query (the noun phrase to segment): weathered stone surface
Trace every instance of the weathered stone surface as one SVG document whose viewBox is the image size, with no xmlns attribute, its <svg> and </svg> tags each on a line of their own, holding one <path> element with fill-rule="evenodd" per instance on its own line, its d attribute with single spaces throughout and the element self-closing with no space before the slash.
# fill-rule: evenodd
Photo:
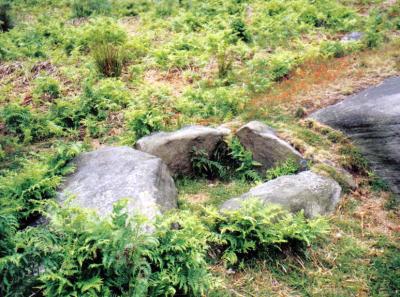
<svg viewBox="0 0 400 297">
<path fill-rule="evenodd" d="M 311 117 L 334 128 L 341 130 L 349 136 L 360 148 L 377 174 L 388 182 L 393 192 L 400 194 L 400 77 L 396 77 L 387 80 L 379 86 L 370 88 L 356 95 L 352 96 L 337 104 L 321 110 L 311 115 Z"/>
<path fill-rule="evenodd" d="M 362 32 L 351 32 L 344 35 L 341 40 L 343 42 L 353 42 L 358 41 L 362 39 L 364 35 Z"/>
<path fill-rule="evenodd" d="M 138 151 L 128 147 L 107 147 L 98 150 L 82 154 L 73 161 L 76 166 L 76 170 L 72 175 L 68 176 L 62 186 L 59 195 L 59 200 L 63 201 L 71 195 L 76 196 L 72 203 L 82 207 L 96 210 L 100 216 L 104 216 L 109 214 L 112 210 L 114 203 L 123 198 L 128 199 L 128 211 L 134 213 L 140 213 L 151 219 L 161 212 L 177 207 L 177 193 L 174 182 L 170 174 L 166 165 L 158 158 L 143 152 Z"/>
<path fill-rule="evenodd" d="M 265 204 L 278 204 L 294 213 L 303 210 L 307 217 L 313 217 L 317 215 L 323 215 L 334 211 L 336 204 L 340 201 L 341 188 L 337 182 L 329 178 L 317 174 L 310 171 L 306 171 L 295 175 L 283 176 L 252 188 L 250 191 L 239 197 L 228 200 L 222 205 L 221 210 L 233 210 L 238 209 L 243 201 L 252 198 L 260 199 Z"/>
<path fill-rule="evenodd" d="M 191 159 L 193 149 L 199 150 L 203 150 L 210 155 L 223 140 L 224 137 L 230 133 L 230 129 L 220 128 L 215 128 L 200 126 L 189 126 L 174 132 L 159 132 L 142 138 L 137 141 L 136 146 L 137 149 L 159 157 L 166 163 L 171 172 L 175 175 L 181 174 L 182 175 L 192 173 L 192 168 Z"/>
<path fill-rule="evenodd" d="M 251 151 L 253 155 L 253 159 L 262 164 L 258 169 L 262 172 L 290 158 L 300 162 L 302 158 L 301 154 L 297 151 L 288 143 L 276 136 L 275 132 L 269 127 L 258 121 L 252 121 L 241 127 L 236 133 L 237 136 L 245 149 Z"/>
</svg>

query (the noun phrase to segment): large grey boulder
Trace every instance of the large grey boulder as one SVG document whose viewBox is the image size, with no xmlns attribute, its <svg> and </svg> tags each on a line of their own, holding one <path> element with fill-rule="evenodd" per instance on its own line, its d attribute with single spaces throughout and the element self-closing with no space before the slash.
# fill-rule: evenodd
<svg viewBox="0 0 400 297">
<path fill-rule="evenodd" d="M 224 137 L 230 133 L 230 130 L 225 128 L 215 128 L 200 126 L 189 126 L 174 132 L 159 132 L 139 139 L 136 144 L 136 149 L 146 152 L 159 157 L 163 160 L 174 175 L 181 175 L 190 174 L 192 171 L 192 166 L 191 161 L 193 149 L 199 150 L 203 150 L 209 155 L 214 152 L 218 145 L 223 141 Z"/>
<path fill-rule="evenodd" d="M 285 141 L 279 138 L 271 128 L 264 124 L 258 121 L 252 121 L 242 127 L 235 133 L 239 140 L 246 150 L 251 151 L 253 155 L 253 159 L 262 165 L 258 169 L 262 172 L 277 165 L 281 162 L 286 161 L 288 158 L 301 162 L 302 158 L 301 154 Z"/>
<path fill-rule="evenodd" d="M 345 133 L 358 145 L 376 173 L 388 182 L 393 192 L 400 194 L 400 77 L 396 77 L 387 80 L 378 86 L 369 88 L 364 91 L 352 96 L 337 104 L 321 110 L 311 115 L 311 117 L 334 128 L 342 130 Z"/>
<path fill-rule="evenodd" d="M 221 207 L 222 211 L 236 210 L 241 207 L 243 201 L 253 198 L 260 199 L 265 204 L 277 204 L 294 213 L 303 210 L 307 217 L 313 217 L 317 215 L 324 215 L 334 211 L 336 204 L 339 202 L 341 194 L 341 188 L 337 182 L 330 178 L 316 174 L 310 171 L 306 171 L 295 175 L 283 176 L 252 188 L 250 191 L 237 198 L 233 198 L 225 202 Z"/>
<path fill-rule="evenodd" d="M 160 213 L 173 208 L 177 207 L 177 191 L 173 180 L 166 165 L 157 157 L 126 147 L 106 147 L 98 150 L 82 154 L 75 159 L 76 171 L 67 177 L 60 190 L 58 199 L 62 202 L 72 195 L 76 197 L 71 201 L 75 205 L 95 210 L 101 216 L 105 216 L 111 213 L 114 203 L 123 198 L 129 199 L 127 207 L 130 213 L 140 213 L 151 220 Z"/>
</svg>

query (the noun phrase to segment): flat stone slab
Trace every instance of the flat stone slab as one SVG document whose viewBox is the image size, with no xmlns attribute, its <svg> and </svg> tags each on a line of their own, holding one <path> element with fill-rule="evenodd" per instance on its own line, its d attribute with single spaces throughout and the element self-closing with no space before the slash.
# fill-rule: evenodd
<svg viewBox="0 0 400 297">
<path fill-rule="evenodd" d="M 235 133 L 244 147 L 253 154 L 253 159 L 261 164 L 259 170 L 264 173 L 266 170 L 271 168 L 288 159 L 292 159 L 300 163 L 303 158 L 300 153 L 293 148 L 290 144 L 280 138 L 275 134 L 274 130 L 261 122 L 257 121 L 252 121 L 242 127 Z"/>
<path fill-rule="evenodd" d="M 177 131 L 171 132 L 158 132 L 142 138 L 138 140 L 135 146 L 138 150 L 157 156 L 163 160 L 174 175 L 183 175 L 192 173 L 192 163 L 191 161 L 193 150 L 203 150 L 210 156 L 214 152 L 217 147 L 223 140 L 225 136 L 229 135 L 230 130 L 225 128 L 215 128 L 200 126 L 188 126 Z"/>
<path fill-rule="evenodd" d="M 322 176 L 310 171 L 305 171 L 295 175 L 282 176 L 278 178 L 257 186 L 253 188 L 248 192 L 239 197 L 228 200 L 221 207 L 222 211 L 236 210 L 241 207 L 243 201 L 253 198 L 260 199 L 265 205 L 270 204 L 277 204 L 294 213 L 304 210 L 304 214 L 308 217 L 314 217 L 318 215 L 324 215 L 333 212 L 340 199 L 341 193 L 341 188 L 337 182 L 330 178 Z"/>
<path fill-rule="evenodd" d="M 369 88 L 336 104 L 323 109 L 312 114 L 311 118 L 337 129 L 341 130 L 348 135 L 361 150 L 379 176 L 388 182 L 393 192 L 400 195 L 400 77 L 396 77 L 385 80 L 381 85 Z"/>
<path fill-rule="evenodd" d="M 364 33 L 360 32 L 351 32 L 346 34 L 341 38 L 342 43 L 343 42 L 354 42 L 359 41 L 364 37 Z"/>
<path fill-rule="evenodd" d="M 151 220 L 160 213 L 177 207 L 177 190 L 167 167 L 162 160 L 149 154 L 126 147 L 106 147 L 98 150 L 81 154 L 73 161 L 76 166 L 76 171 L 67 177 L 59 192 L 58 199 L 62 202 L 72 195 L 76 196 L 72 203 L 81 207 L 95 210 L 101 216 L 106 216 L 112 212 L 113 204 L 119 200 L 125 198 L 129 201 L 127 207 L 130 213 L 140 213 Z"/>
</svg>

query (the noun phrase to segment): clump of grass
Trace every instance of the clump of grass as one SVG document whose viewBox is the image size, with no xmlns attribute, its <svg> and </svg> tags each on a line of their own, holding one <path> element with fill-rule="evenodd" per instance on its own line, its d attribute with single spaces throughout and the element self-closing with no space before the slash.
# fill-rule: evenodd
<svg viewBox="0 0 400 297">
<path fill-rule="evenodd" d="M 124 58 L 123 49 L 119 46 L 104 43 L 97 46 L 93 51 L 93 56 L 97 68 L 100 73 L 107 77 L 118 77 L 121 75 L 122 71 Z"/>
<path fill-rule="evenodd" d="M 349 144 L 346 144 L 341 147 L 339 152 L 343 155 L 342 156 L 341 164 L 344 168 L 349 170 L 355 173 L 365 174 L 368 172 L 368 168 L 369 166 L 367 161 L 359 149 Z"/>
</svg>

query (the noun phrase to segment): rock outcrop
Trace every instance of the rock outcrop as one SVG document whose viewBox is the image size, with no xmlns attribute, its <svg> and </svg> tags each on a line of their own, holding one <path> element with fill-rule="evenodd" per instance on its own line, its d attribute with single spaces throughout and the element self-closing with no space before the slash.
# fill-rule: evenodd
<svg viewBox="0 0 400 297">
<path fill-rule="evenodd" d="M 233 198 L 227 201 L 221 206 L 221 210 L 234 210 L 239 209 L 243 201 L 252 198 L 260 199 L 265 204 L 277 204 L 294 213 L 303 210 L 307 217 L 313 217 L 317 215 L 324 215 L 334 211 L 336 204 L 340 201 L 341 188 L 337 182 L 330 178 L 316 174 L 310 171 L 306 171 L 295 175 L 283 176 L 252 188 L 250 191 L 237 198 Z"/>
<path fill-rule="evenodd" d="M 370 88 L 356 95 L 352 96 L 337 104 L 321 110 L 310 116 L 316 120 L 337 129 L 341 130 L 349 136 L 360 148 L 365 156 L 369 161 L 372 167 L 380 177 L 386 180 L 394 192 L 400 195 L 400 77 L 396 77 L 387 80 L 379 86 Z"/>
<path fill-rule="evenodd" d="M 302 158 L 301 154 L 293 148 L 290 144 L 279 138 L 271 128 L 258 121 L 252 121 L 242 127 L 235 133 L 246 150 L 251 151 L 253 155 L 253 159 L 261 164 L 259 170 L 264 173 L 268 169 L 275 166 L 281 162 L 291 159 L 301 162 Z"/>
<path fill-rule="evenodd" d="M 222 141 L 224 137 L 230 133 L 230 130 L 225 128 L 215 128 L 200 126 L 189 126 L 174 132 L 159 132 L 139 139 L 136 144 L 136 149 L 156 156 L 162 159 L 167 165 L 171 172 L 175 175 L 183 175 L 192 173 L 192 163 L 191 161 L 193 150 L 203 150 L 209 155 L 211 155 Z"/>
<path fill-rule="evenodd" d="M 157 157 L 126 147 L 108 147 L 82 154 L 75 159 L 76 171 L 71 175 L 66 177 L 59 194 L 59 200 L 62 202 L 72 195 L 76 197 L 72 200 L 72 204 L 85 208 L 94 209 L 101 216 L 105 216 L 111 213 L 114 203 L 123 198 L 129 199 L 127 207 L 129 212 L 142 214 L 151 220 L 158 214 L 177 206 L 177 191 L 173 180 L 166 165 Z"/>
</svg>

